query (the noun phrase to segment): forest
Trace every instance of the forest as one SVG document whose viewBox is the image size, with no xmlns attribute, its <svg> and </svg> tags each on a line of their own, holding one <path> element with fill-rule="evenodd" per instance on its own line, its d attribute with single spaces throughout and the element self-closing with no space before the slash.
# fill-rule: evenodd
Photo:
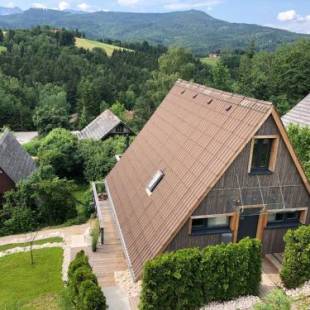
<svg viewBox="0 0 310 310">
<path fill-rule="evenodd" d="M 55 30 L 48 27 L 36 27 L 30 30 L 11 30 L 0 33 L 0 45 L 6 47 L 6 51 L 0 52 L 0 127 L 6 126 L 14 130 L 36 130 L 45 134 L 54 128 L 81 129 L 102 111 L 115 104 L 123 110 L 132 111 L 131 116 L 127 121 L 136 132 L 140 130 L 176 80 L 180 78 L 193 81 L 223 90 L 231 91 L 259 99 L 272 101 L 277 107 L 280 113 L 285 113 L 308 93 L 310 82 L 310 40 L 304 39 L 279 47 L 275 52 L 257 51 L 254 41 L 244 50 L 222 50 L 220 60 L 214 66 L 203 63 L 187 50 L 180 48 L 168 49 L 162 46 L 151 46 L 146 42 L 127 45 L 135 51 L 115 51 L 110 58 L 102 49 L 87 50 L 75 47 L 75 37 L 81 35 L 78 31 Z M 126 118 L 127 112 L 120 116 Z"/>
</svg>

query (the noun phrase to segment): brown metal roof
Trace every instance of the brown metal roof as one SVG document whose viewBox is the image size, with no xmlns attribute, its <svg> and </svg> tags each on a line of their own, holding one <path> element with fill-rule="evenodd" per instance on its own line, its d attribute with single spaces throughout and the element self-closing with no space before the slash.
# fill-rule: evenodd
<svg viewBox="0 0 310 310">
<path fill-rule="evenodd" d="M 141 276 L 144 262 L 154 257 L 163 251 L 194 210 L 249 141 L 271 113 L 273 108 L 271 103 L 248 98 L 194 84 L 179 80 L 172 89 L 132 144 L 108 176 L 106 182 L 107 188 L 115 213 L 131 271 L 136 279 Z M 146 188 L 149 182 L 158 170 L 162 170 L 165 175 L 150 197 L 146 192 Z"/>
</svg>

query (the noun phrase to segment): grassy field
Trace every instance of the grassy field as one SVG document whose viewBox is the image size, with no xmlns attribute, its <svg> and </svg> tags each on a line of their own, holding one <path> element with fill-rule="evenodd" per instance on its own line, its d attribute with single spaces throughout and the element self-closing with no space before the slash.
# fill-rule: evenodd
<svg viewBox="0 0 310 310">
<path fill-rule="evenodd" d="M 0 53 L 4 52 L 5 50 L 6 52 L 6 47 L 2 46 L 0 46 Z"/>
<path fill-rule="evenodd" d="M 122 48 L 117 46 L 104 43 L 87 39 L 80 38 L 76 38 L 76 46 L 80 48 L 88 49 L 90 50 L 94 48 L 100 48 L 106 51 L 107 55 L 110 56 L 111 56 L 114 50 L 130 50 L 128 49 Z"/>
<path fill-rule="evenodd" d="M 212 66 L 215 66 L 219 60 L 219 58 L 213 58 L 205 57 L 200 59 L 202 63 Z"/>
<path fill-rule="evenodd" d="M 0 258 L 0 309 L 21 309 L 25 310 L 44 309 L 56 310 L 60 309 L 59 304 L 62 295 L 64 291 L 64 286 L 62 281 L 61 274 L 63 255 L 63 250 L 60 248 L 51 248 L 47 249 L 33 250 L 35 264 L 31 266 L 29 252 L 14 254 Z"/>
<path fill-rule="evenodd" d="M 50 237 L 52 238 L 48 238 L 39 240 L 35 240 L 33 243 L 33 244 L 38 245 L 49 243 L 59 243 L 63 242 L 63 238 L 59 237 Z M 30 245 L 29 241 L 24 243 L 16 243 L 8 244 L 0 246 L 0 251 L 3 251 L 17 247 L 25 247 Z"/>
</svg>

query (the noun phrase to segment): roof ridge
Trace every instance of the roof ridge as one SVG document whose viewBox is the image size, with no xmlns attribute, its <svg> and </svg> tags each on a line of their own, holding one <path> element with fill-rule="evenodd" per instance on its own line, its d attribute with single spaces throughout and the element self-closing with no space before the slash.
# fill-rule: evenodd
<svg viewBox="0 0 310 310">
<path fill-rule="evenodd" d="M 200 93 L 205 93 L 202 91 L 208 91 L 221 95 L 225 95 L 230 96 L 233 98 L 242 98 L 242 99 L 239 104 L 241 104 L 242 101 L 247 100 L 252 102 L 255 103 L 263 104 L 269 106 L 273 106 L 273 103 L 269 101 L 260 100 L 242 95 L 236 93 L 219 90 L 208 86 L 202 85 L 191 81 L 181 80 L 183 79 L 178 79 L 175 84 L 178 85 L 192 89 L 195 89 L 200 90 Z M 209 95 L 211 96 L 213 95 L 209 93 L 205 95 Z M 223 98 L 222 101 L 228 101 Z"/>
</svg>

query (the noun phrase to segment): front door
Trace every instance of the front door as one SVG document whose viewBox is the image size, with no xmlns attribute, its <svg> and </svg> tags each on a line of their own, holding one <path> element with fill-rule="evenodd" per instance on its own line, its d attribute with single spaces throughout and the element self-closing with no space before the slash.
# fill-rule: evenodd
<svg viewBox="0 0 310 310">
<path fill-rule="evenodd" d="M 237 242 L 246 237 L 255 238 L 256 238 L 258 222 L 259 220 L 259 214 L 252 212 L 245 212 L 240 214 L 238 232 Z"/>
</svg>

